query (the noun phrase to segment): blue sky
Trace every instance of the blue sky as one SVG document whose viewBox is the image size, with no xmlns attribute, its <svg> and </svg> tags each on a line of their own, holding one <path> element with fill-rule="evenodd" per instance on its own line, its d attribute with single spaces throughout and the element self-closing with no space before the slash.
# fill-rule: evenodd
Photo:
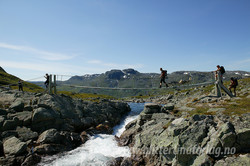
<svg viewBox="0 0 250 166">
<path fill-rule="evenodd" d="M 32 0 L 0 0 L 0 65 L 8 72 L 26 80 L 42 76 L 46 73 L 69 75 L 79 75 L 101 73 L 113 69 L 120 69 L 133 68 L 141 72 L 159 72 L 160 66 L 170 72 L 181 70 L 211 71 L 216 69 L 217 63 L 225 66 L 226 70 L 243 70 L 250 71 L 250 0 L 244 0 L 42 0 L 38 1 Z"/>
</svg>

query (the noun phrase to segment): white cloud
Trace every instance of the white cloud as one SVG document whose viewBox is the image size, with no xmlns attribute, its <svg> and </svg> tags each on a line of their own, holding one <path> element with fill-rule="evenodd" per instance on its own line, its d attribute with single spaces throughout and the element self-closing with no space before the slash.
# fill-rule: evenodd
<svg viewBox="0 0 250 166">
<path fill-rule="evenodd" d="M 4 43 L 0 43 L 0 48 L 3 48 L 8 49 L 21 51 L 34 54 L 37 55 L 41 55 L 38 58 L 46 60 L 56 61 L 59 60 L 68 60 L 73 58 L 74 57 L 76 56 L 72 55 L 68 55 L 59 53 L 55 53 L 42 50 L 41 50 L 34 48 L 26 46 L 13 45 Z"/>
</svg>

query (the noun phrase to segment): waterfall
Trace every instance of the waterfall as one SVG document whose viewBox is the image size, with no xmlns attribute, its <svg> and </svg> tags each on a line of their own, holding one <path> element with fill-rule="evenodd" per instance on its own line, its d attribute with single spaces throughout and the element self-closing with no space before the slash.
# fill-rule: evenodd
<svg viewBox="0 0 250 166">
<path fill-rule="evenodd" d="M 129 103 L 131 108 L 131 112 L 127 116 L 122 119 L 120 124 L 114 127 L 114 131 L 112 135 L 104 134 L 98 134 L 91 137 L 86 143 L 75 149 L 71 151 L 51 156 L 44 157 L 38 165 L 41 166 L 47 165 L 45 166 L 105 166 L 108 161 L 118 157 L 130 157 L 130 152 L 129 147 L 119 147 L 115 139 L 115 135 L 119 137 L 125 130 L 125 126 L 130 122 L 137 118 L 137 117 L 144 107 L 144 103 Z"/>
</svg>

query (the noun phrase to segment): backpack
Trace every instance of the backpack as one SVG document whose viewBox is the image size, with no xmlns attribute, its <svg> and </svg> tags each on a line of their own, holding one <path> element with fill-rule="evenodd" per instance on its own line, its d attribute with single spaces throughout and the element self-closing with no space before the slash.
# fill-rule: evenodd
<svg viewBox="0 0 250 166">
<path fill-rule="evenodd" d="M 225 68 L 222 66 L 220 66 L 220 70 L 221 74 L 224 74 L 225 72 Z"/>
<path fill-rule="evenodd" d="M 164 77 L 167 76 L 167 70 L 163 70 L 163 75 Z"/>
<path fill-rule="evenodd" d="M 236 86 L 238 86 L 238 82 L 237 78 L 234 78 L 235 87 Z"/>
</svg>

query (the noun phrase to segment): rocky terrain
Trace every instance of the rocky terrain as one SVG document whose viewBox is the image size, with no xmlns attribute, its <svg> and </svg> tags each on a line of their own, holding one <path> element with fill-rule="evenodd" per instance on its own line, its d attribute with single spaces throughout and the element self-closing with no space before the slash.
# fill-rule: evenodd
<svg viewBox="0 0 250 166">
<path fill-rule="evenodd" d="M 119 123 L 123 115 L 130 111 L 128 104 L 120 102 L 112 102 L 107 100 L 103 100 L 100 102 L 93 102 L 80 100 L 63 95 L 51 95 L 39 93 L 19 92 L 15 90 L 6 90 L 0 89 L 0 165 L 23 165 L 34 165 L 40 161 L 42 156 L 55 154 L 61 152 L 70 150 L 75 148 L 87 141 L 90 135 L 98 133 L 112 133 L 112 127 Z"/>
<path fill-rule="evenodd" d="M 232 98 L 225 96 L 221 98 L 215 97 L 211 86 L 209 87 L 203 86 L 183 91 L 179 91 L 165 96 L 152 97 L 149 99 L 143 99 L 143 101 L 150 101 L 158 104 L 149 103 L 145 105 L 144 109 L 139 116 L 139 118 L 131 122 L 126 126 L 126 130 L 118 140 L 121 146 L 129 146 L 132 154 L 132 158 L 118 158 L 111 162 L 110 165 L 160 165 L 185 166 L 189 165 L 198 166 L 213 165 L 217 166 L 234 165 L 247 166 L 250 162 L 250 116 L 250 88 L 249 79 L 240 80 L 240 84 L 237 97 Z M 141 102 L 141 99 L 136 102 Z"/>
</svg>

